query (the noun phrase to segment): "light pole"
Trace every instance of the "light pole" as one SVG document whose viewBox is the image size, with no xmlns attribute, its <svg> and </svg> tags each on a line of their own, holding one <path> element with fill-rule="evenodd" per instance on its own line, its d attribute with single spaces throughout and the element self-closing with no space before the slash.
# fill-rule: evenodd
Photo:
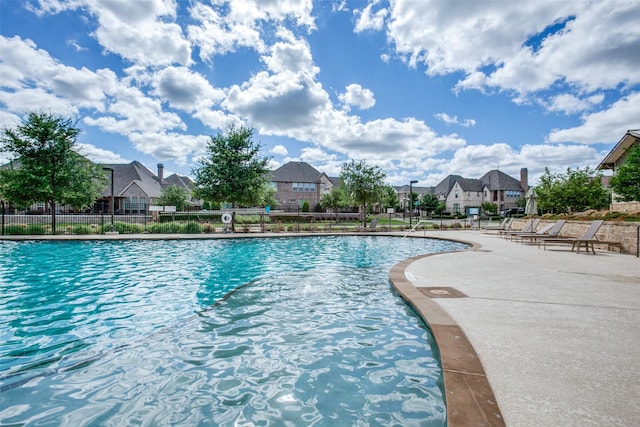
<svg viewBox="0 0 640 427">
<path fill-rule="evenodd" d="M 110 172 L 111 176 L 111 182 L 110 203 L 110 211 L 111 217 L 110 232 L 114 233 L 114 168 L 108 167 L 103 167 L 103 170 L 108 171 Z"/>
<path fill-rule="evenodd" d="M 410 214 L 409 212 L 410 222 L 410 231 L 412 227 L 413 203 L 412 192 L 412 186 L 413 184 L 419 182 L 416 180 L 411 180 L 410 183 L 409 194 Z"/>
</svg>

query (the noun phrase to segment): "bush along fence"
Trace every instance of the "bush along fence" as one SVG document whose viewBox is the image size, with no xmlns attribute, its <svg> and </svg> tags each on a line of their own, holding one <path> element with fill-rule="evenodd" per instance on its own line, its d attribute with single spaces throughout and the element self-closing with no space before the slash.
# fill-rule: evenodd
<svg viewBox="0 0 640 427">
<path fill-rule="evenodd" d="M 187 234 L 243 232 L 302 232 L 325 231 L 346 231 L 361 230 L 357 214 L 280 213 L 272 212 L 268 214 L 263 212 L 241 213 L 223 211 L 197 212 L 120 215 L 98 214 L 56 214 L 54 228 L 51 214 L 35 215 L 13 214 L 2 212 L 1 219 L 0 235 L 75 235 L 102 234 L 114 231 L 120 234 L 151 233 L 172 233 Z"/>
</svg>

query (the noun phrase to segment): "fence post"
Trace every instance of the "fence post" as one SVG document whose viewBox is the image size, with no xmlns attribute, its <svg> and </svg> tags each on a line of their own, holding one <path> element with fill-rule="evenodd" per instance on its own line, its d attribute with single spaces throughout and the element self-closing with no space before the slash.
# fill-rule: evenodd
<svg viewBox="0 0 640 427">
<path fill-rule="evenodd" d="M 5 202 L 3 199 L 2 204 L 2 224 L 1 231 L 2 231 L 1 235 L 5 235 Z"/>
</svg>

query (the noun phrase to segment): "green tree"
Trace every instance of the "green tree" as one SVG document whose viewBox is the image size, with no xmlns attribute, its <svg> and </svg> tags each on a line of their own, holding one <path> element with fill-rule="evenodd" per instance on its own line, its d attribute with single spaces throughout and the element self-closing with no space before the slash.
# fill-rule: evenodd
<svg viewBox="0 0 640 427">
<path fill-rule="evenodd" d="M 494 203 L 490 202 L 483 202 L 481 206 L 482 210 L 485 214 L 497 214 L 498 210 L 498 205 Z"/>
<path fill-rule="evenodd" d="M 386 185 L 383 190 L 382 201 L 383 208 L 385 209 L 389 208 L 398 209 L 399 205 L 398 195 L 394 187 L 390 185 Z"/>
<path fill-rule="evenodd" d="M 56 230 L 56 205 L 70 205 L 75 208 L 82 209 L 93 204 L 107 184 L 107 177 L 101 167 L 91 162 L 76 152 L 76 139 L 80 131 L 72 120 L 51 114 L 31 112 L 25 121 L 14 129 L 4 128 L 0 142 L 0 151 L 9 153 L 12 158 L 9 166 L 0 170 L 0 194 L 7 200 L 20 207 L 27 207 L 35 203 L 42 202 L 49 204 L 52 215 L 52 230 Z"/>
<path fill-rule="evenodd" d="M 211 137 L 206 148 L 206 155 L 202 158 L 194 171 L 196 188 L 195 193 L 198 198 L 215 202 L 229 202 L 236 206 L 257 206 L 264 202 L 265 191 L 264 187 L 268 182 L 269 171 L 268 164 L 269 158 L 260 157 L 261 146 L 253 142 L 253 128 L 230 126 L 226 134 L 219 133 L 216 137 Z"/>
<path fill-rule="evenodd" d="M 608 206 L 609 196 L 607 191 L 603 186 L 601 180 L 602 175 L 587 167 L 583 169 L 578 168 L 574 170 L 568 168 L 566 174 L 553 174 L 546 168 L 536 188 L 539 208 L 544 211 L 557 213 L 578 212 L 590 209 L 601 209 Z"/>
<path fill-rule="evenodd" d="M 163 189 L 160 198 L 157 199 L 156 204 L 160 205 L 169 206 L 175 206 L 177 211 L 184 211 L 189 204 L 189 191 L 183 187 L 175 185 L 169 185 Z"/>
<path fill-rule="evenodd" d="M 616 194 L 616 199 L 624 202 L 635 201 L 640 201 L 640 144 L 635 144 L 627 150 L 625 160 L 618 168 L 615 175 L 611 178 L 610 185 L 613 190 Z"/>
<path fill-rule="evenodd" d="M 420 209 L 426 211 L 429 216 L 439 208 L 440 202 L 437 196 L 433 194 L 429 193 L 425 193 L 422 197 L 420 201 Z"/>
<path fill-rule="evenodd" d="M 325 209 L 329 209 L 335 213 L 337 218 L 339 209 L 348 206 L 349 203 L 345 188 L 342 184 L 332 188 L 331 193 L 326 193 L 321 196 L 320 205 Z"/>
<path fill-rule="evenodd" d="M 346 188 L 347 192 L 353 201 L 361 207 L 360 211 L 362 216 L 363 226 L 366 226 L 366 219 L 367 205 L 381 200 L 385 185 L 384 182 L 386 175 L 379 167 L 367 164 L 364 160 L 356 161 L 352 160 L 344 164 L 343 163 L 340 177 Z"/>
</svg>

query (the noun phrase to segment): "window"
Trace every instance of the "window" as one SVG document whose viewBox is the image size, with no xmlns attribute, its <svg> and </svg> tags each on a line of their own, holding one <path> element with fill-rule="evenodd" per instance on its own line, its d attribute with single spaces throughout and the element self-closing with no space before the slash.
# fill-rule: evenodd
<svg viewBox="0 0 640 427">
<path fill-rule="evenodd" d="M 460 204 L 456 203 L 452 205 L 454 206 L 453 207 L 454 213 L 460 213 Z"/>
<path fill-rule="evenodd" d="M 316 190 L 316 184 L 314 183 L 293 183 L 292 186 L 292 190 L 295 192 L 315 192 Z"/>
</svg>

